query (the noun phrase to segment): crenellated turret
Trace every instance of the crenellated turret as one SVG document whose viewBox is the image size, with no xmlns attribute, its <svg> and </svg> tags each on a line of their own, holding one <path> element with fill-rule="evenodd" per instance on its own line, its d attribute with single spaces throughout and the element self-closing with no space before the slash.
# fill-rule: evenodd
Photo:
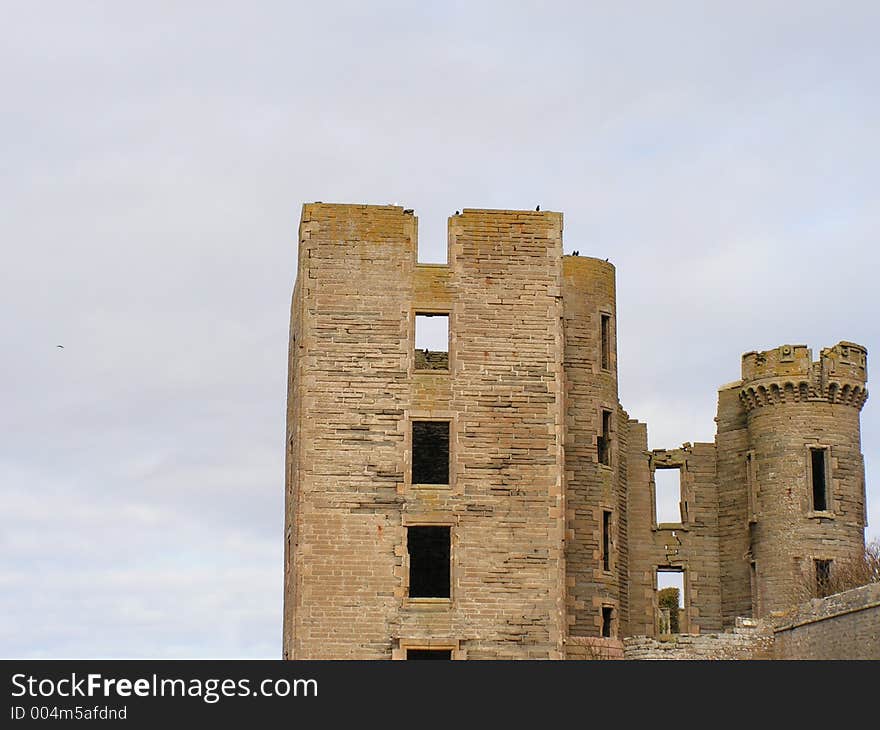
<svg viewBox="0 0 880 730">
<path fill-rule="evenodd" d="M 811 350 L 803 345 L 783 345 L 772 350 L 746 353 L 742 359 L 742 388 L 740 397 L 747 410 L 782 403 L 821 401 L 844 404 L 861 409 L 867 399 L 866 380 L 866 350 L 862 346 L 847 342 L 841 342 L 836 345 L 822 350 L 819 361 L 813 363 Z"/>
<path fill-rule="evenodd" d="M 859 412 L 866 399 L 866 348 L 846 341 L 822 350 L 818 361 L 813 362 L 811 350 L 803 345 L 785 345 L 763 352 L 751 352 L 743 355 L 740 399 L 746 411 L 750 449 L 746 455 L 746 477 L 752 569 L 753 612 L 759 616 L 788 607 L 792 602 L 823 592 L 832 582 L 833 573 L 843 563 L 858 559 L 864 544 L 865 509 L 863 456 L 860 452 Z"/>
</svg>

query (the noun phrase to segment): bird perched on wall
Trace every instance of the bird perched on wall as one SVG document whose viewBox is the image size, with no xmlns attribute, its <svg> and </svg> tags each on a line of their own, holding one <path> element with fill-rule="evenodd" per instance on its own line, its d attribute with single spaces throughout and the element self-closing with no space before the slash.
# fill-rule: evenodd
<svg viewBox="0 0 880 730">
<path fill-rule="evenodd" d="M 580 251 L 576 250 L 571 254 L 574 256 L 579 256 L 579 252 Z"/>
<path fill-rule="evenodd" d="M 460 215 L 460 211 L 456 210 L 455 213 L 456 216 Z"/>
<path fill-rule="evenodd" d="M 537 205 L 535 209 L 536 211 L 540 211 L 540 205 Z"/>
<path fill-rule="evenodd" d="M 405 209 L 404 212 L 404 214 L 413 214 L 414 210 L 415 209 Z"/>
</svg>

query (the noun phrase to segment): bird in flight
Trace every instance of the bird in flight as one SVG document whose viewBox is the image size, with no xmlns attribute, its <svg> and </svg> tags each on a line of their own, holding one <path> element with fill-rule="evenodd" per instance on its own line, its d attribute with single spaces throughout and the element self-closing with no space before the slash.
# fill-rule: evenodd
<svg viewBox="0 0 880 730">
<path fill-rule="evenodd" d="M 64 349 L 64 346 L 60 344 L 56 345 L 56 348 Z"/>
</svg>

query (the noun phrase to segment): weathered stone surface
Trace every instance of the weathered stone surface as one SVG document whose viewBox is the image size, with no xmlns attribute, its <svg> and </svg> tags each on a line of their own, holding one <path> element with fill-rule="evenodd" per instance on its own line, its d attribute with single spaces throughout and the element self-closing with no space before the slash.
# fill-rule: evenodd
<svg viewBox="0 0 880 730">
<path fill-rule="evenodd" d="M 821 599 L 814 599 L 785 616 L 776 619 L 774 657 L 780 659 L 840 660 L 847 659 L 880 659 L 880 583 L 875 583 Z"/>
<path fill-rule="evenodd" d="M 562 255 L 562 215 L 554 212 L 467 210 L 449 219 L 449 265 L 416 263 L 417 219 L 397 206 L 309 204 L 303 207 L 290 333 L 285 560 L 284 656 L 294 658 L 405 658 L 408 649 L 444 648 L 455 658 L 615 658 L 623 655 L 620 637 L 658 633 L 657 568 L 682 570 L 684 577 L 683 633 L 673 641 L 627 640 L 627 653 L 700 657 L 714 650 L 733 658 L 766 653 L 766 631 L 759 638 L 736 617 L 767 615 L 795 602 L 818 560 L 842 561 L 858 555 L 864 544 L 864 466 L 860 451 L 859 412 L 867 397 L 865 349 L 847 341 L 822 351 L 817 363 L 803 345 L 744 355 L 741 380 L 719 389 L 716 441 L 648 451 L 646 425 L 630 418 L 618 400 L 615 270 L 606 260 Z M 451 538 L 450 598 L 410 598 L 407 528 L 421 525 L 449 526 Z M 413 480 L 413 422 L 448 422 L 448 484 L 443 482 L 442 449 L 416 466 L 430 483 Z M 654 473 L 660 467 L 680 467 L 682 480 L 681 522 L 656 524 Z M 416 314 L 449 315 L 449 352 L 415 350 Z M 829 503 L 826 510 L 811 511 L 810 447 L 828 448 Z"/>
<path fill-rule="evenodd" d="M 647 637 L 631 637 L 624 640 L 624 659 L 631 660 L 753 660 L 774 659 L 774 637 L 772 631 L 765 628 L 723 633 L 714 633 L 699 635 L 677 635 L 668 637 L 664 640 Z"/>
</svg>

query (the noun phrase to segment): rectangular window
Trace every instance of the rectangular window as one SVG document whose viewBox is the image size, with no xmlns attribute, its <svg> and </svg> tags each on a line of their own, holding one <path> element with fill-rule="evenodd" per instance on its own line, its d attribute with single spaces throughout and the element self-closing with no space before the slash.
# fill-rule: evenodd
<svg viewBox="0 0 880 730">
<path fill-rule="evenodd" d="M 815 561 L 816 587 L 817 597 L 824 597 L 831 594 L 831 571 L 832 561 L 816 559 Z"/>
<path fill-rule="evenodd" d="M 683 522 L 682 510 L 681 479 L 681 470 L 678 466 L 674 468 L 656 468 L 654 474 L 655 496 L 655 516 L 656 524 L 679 524 Z"/>
<path fill-rule="evenodd" d="M 601 430 L 597 440 L 598 463 L 608 466 L 611 466 L 611 420 L 612 416 L 611 411 L 602 410 Z"/>
<path fill-rule="evenodd" d="M 611 316 L 603 313 L 601 316 L 601 368 L 604 370 L 610 370 L 611 335 Z"/>
<path fill-rule="evenodd" d="M 602 548 L 603 570 L 607 571 L 611 571 L 611 526 L 612 512 L 607 510 L 603 510 L 602 517 Z"/>
<path fill-rule="evenodd" d="M 406 660 L 452 660 L 452 649 L 407 649 Z"/>
<path fill-rule="evenodd" d="M 451 528 L 447 526 L 435 526 L 411 526 L 407 528 L 407 548 L 409 556 L 409 598 L 450 598 Z"/>
<path fill-rule="evenodd" d="M 412 421 L 412 463 L 411 484 L 428 484 L 447 485 L 449 481 L 449 460 L 450 426 L 449 421 Z"/>
<path fill-rule="evenodd" d="M 812 507 L 813 511 L 828 511 L 827 478 L 827 448 L 810 449 L 811 463 L 812 497 Z"/>
<path fill-rule="evenodd" d="M 659 634 L 674 634 L 686 632 L 684 604 L 684 595 L 685 575 L 683 570 L 672 568 L 658 568 L 656 575 L 658 616 L 658 623 L 657 630 Z"/>
<path fill-rule="evenodd" d="M 613 607 L 607 606 L 602 606 L 602 617 L 601 636 L 604 638 L 609 638 L 613 637 Z"/>
<path fill-rule="evenodd" d="M 415 334 L 414 369 L 423 371 L 427 370 L 448 371 L 449 365 L 449 313 L 415 313 Z"/>
</svg>

